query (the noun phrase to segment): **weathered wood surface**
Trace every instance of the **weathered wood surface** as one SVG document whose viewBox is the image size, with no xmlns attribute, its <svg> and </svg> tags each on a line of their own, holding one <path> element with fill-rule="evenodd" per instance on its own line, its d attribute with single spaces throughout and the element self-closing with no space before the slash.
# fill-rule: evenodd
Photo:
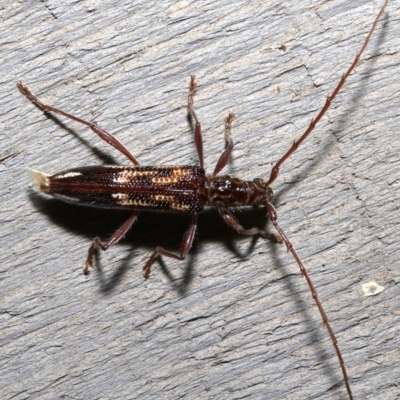
<svg viewBox="0 0 400 400">
<path fill-rule="evenodd" d="M 156 244 L 177 250 L 188 219 L 144 213 L 124 241 L 100 256 L 100 267 L 88 277 L 81 274 L 88 247 L 95 234 L 105 238 L 127 218 L 127 214 L 81 208 L 42 198 L 28 188 L 27 166 L 50 173 L 71 167 L 103 163 L 128 163 L 124 158 L 85 128 L 67 120 L 52 121 L 20 95 L 14 84 L 20 79 L 46 102 L 93 121 L 116 135 L 143 164 L 191 164 L 197 162 L 185 105 L 189 75 L 196 74 L 199 84 L 195 106 L 204 128 L 205 162 L 210 173 L 224 147 L 222 118 L 231 110 L 236 115 L 232 132 L 236 146 L 227 172 L 246 178 L 267 177 L 272 164 L 304 130 L 357 52 L 383 1 L 301 1 L 301 8 L 291 1 L 148 2 L 142 1 L 99 2 L 95 1 L 65 2 L 54 1 L 9 3 L 1 10 L 1 137 L 0 141 L 1 217 L 1 363 L 0 386 L 2 400 L 35 398 L 114 399 L 342 399 L 346 397 L 336 356 L 299 269 L 284 247 L 237 236 L 211 209 L 201 216 L 198 235 L 187 262 L 166 261 L 164 270 L 156 263 L 151 278 L 144 282 L 141 269 Z M 307 266 L 337 335 L 356 399 L 394 399 L 398 395 L 400 370 L 400 297 L 399 288 L 400 82 L 400 7 L 392 0 L 357 69 L 314 133 L 284 166 L 274 187 L 280 222 Z M 264 215 L 244 209 L 237 214 L 245 227 L 265 223 Z M 373 280 L 386 289 L 376 296 L 366 297 L 361 286 Z"/>
</svg>

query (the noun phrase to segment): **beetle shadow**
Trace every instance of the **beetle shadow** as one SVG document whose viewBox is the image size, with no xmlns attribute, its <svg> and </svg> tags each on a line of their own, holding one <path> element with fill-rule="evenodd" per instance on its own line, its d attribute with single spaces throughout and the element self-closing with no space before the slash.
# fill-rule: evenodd
<svg viewBox="0 0 400 400">
<path fill-rule="evenodd" d="M 109 293 L 116 287 L 125 275 L 132 267 L 132 262 L 138 250 L 147 250 L 149 258 L 158 245 L 179 254 L 182 239 L 190 223 L 190 215 L 142 212 L 124 239 L 104 252 L 100 250 L 95 253 L 95 266 L 94 271 L 100 283 L 100 290 L 104 293 Z M 201 254 L 202 247 L 205 242 L 219 243 L 233 253 L 239 259 L 247 258 L 252 252 L 258 239 L 254 237 L 248 239 L 250 244 L 246 250 L 239 250 L 236 244 L 238 237 L 242 237 L 224 222 L 217 211 L 211 208 L 203 211 L 200 215 L 195 239 L 192 247 L 184 262 L 165 257 L 158 257 L 152 267 L 152 273 L 157 273 L 158 266 L 168 279 L 173 289 L 183 296 L 188 292 L 195 273 L 194 265 L 197 254 Z M 94 237 L 99 236 L 103 242 L 128 219 L 132 212 L 84 207 L 79 207 L 51 198 L 45 198 L 30 189 L 29 197 L 33 206 L 44 214 L 55 224 L 68 231 L 88 239 L 87 248 L 91 245 Z M 107 255 L 118 250 L 119 243 L 124 244 L 128 243 L 131 249 L 110 276 L 106 272 L 101 261 L 103 254 Z M 254 209 L 240 210 L 240 221 L 247 227 L 254 227 L 265 228 L 267 217 L 266 212 Z M 175 277 L 170 270 L 178 264 L 184 263 L 184 270 L 180 277 Z M 86 251 L 82 256 L 82 269 L 86 258 Z M 139 266 L 141 274 L 146 260 L 142 260 L 143 264 Z"/>
</svg>

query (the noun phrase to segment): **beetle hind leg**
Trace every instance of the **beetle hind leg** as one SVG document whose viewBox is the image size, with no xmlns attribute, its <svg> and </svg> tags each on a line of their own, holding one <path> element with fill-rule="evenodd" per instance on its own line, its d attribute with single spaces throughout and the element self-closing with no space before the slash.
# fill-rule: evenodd
<svg viewBox="0 0 400 400">
<path fill-rule="evenodd" d="M 98 249 L 105 251 L 111 246 L 116 243 L 123 238 L 128 231 L 131 227 L 137 220 L 140 211 L 135 211 L 127 221 L 113 234 L 107 242 L 103 243 L 99 237 L 95 237 L 88 251 L 88 255 L 83 273 L 87 276 L 90 272 L 90 270 L 94 265 L 94 256 Z"/>
</svg>

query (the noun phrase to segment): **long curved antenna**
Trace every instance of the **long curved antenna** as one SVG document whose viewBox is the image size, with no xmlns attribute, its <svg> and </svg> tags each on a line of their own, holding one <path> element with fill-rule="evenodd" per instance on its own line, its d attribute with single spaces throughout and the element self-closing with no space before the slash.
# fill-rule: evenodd
<svg viewBox="0 0 400 400">
<path fill-rule="evenodd" d="M 272 204 L 268 202 L 267 206 L 269 218 L 286 245 L 288 251 L 292 254 L 298 265 L 302 274 L 306 281 L 312 296 L 317 306 L 325 327 L 327 329 L 339 361 L 344 381 L 347 391 L 349 399 L 352 400 L 353 397 L 344 361 L 335 335 L 330 324 L 326 313 L 318 297 L 316 290 L 308 273 L 298 254 L 293 247 L 290 241 L 278 223 L 276 211 Z M 357 64 L 373 33 L 379 20 L 388 4 L 388 0 L 385 0 L 384 4 L 377 16 L 360 50 L 356 56 L 348 70 L 343 74 L 341 80 L 330 96 L 328 96 L 324 105 L 318 114 L 316 118 L 312 120 L 310 124 L 299 140 L 294 142 L 287 152 L 277 162 L 272 169 L 267 185 L 269 185 L 276 179 L 279 174 L 279 168 L 293 153 L 313 130 L 327 110 L 333 100 L 339 92 L 346 80 Z"/>
<path fill-rule="evenodd" d="M 308 273 L 298 254 L 293 247 L 290 241 L 280 226 L 277 221 L 277 214 L 275 209 L 271 203 L 267 204 L 269 218 L 286 245 L 287 249 L 294 257 L 301 271 L 301 272 L 307 283 L 313 298 L 319 310 L 324 325 L 328 331 L 330 337 L 338 358 L 342 372 L 343 377 L 350 400 L 354 399 L 353 398 L 346 369 L 342 355 L 338 345 L 338 342 L 329 321 L 326 313 L 318 297 L 316 290 Z"/>
<path fill-rule="evenodd" d="M 353 70 L 359 61 L 361 56 L 365 49 L 375 29 L 377 24 L 385 9 L 388 3 L 388 0 L 385 0 L 385 2 L 377 16 L 360 50 L 357 54 L 353 62 L 347 71 L 343 74 L 341 79 L 339 83 L 332 93 L 332 94 L 327 97 L 325 104 L 318 114 L 316 118 L 311 120 L 310 124 L 306 130 L 302 135 L 298 141 L 294 141 L 293 145 L 289 149 L 277 162 L 272 169 L 267 185 L 273 183 L 279 174 L 280 167 L 292 154 L 300 145 L 307 137 L 313 130 L 322 117 L 330 106 L 332 101 L 340 91 L 346 80 Z"/>
</svg>

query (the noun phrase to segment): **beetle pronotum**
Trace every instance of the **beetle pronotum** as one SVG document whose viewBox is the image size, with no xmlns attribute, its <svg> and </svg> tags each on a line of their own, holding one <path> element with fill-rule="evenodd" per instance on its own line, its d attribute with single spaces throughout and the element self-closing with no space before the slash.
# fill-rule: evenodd
<svg viewBox="0 0 400 400">
<path fill-rule="evenodd" d="M 56 113 L 88 126 L 102 139 L 117 149 L 132 162 L 135 166 L 97 166 L 77 168 L 60 172 L 50 176 L 35 170 L 30 171 L 31 180 L 38 191 L 80 205 L 117 209 L 129 209 L 134 211 L 127 221 L 104 243 L 97 236 L 89 248 L 84 274 L 89 274 L 97 249 L 106 250 L 122 238 L 136 221 L 141 211 L 155 211 L 191 214 L 191 221 L 189 227 L 183 238 L 180 253 L 176 254 L 157 246 L 143 268 L 145 278 L 149 277 L 152 263 L 160 256 L 164 256 L 179 260 L 184 260 L 192 245 L 197 226 L 198 216 L 205 206 L 213 206 L 217 208 L 224 221 L 239 233 L 250 236 L 260 236 L 277 243 L 284 243 L 295 259 L 308 285 L 329 334 L 338 358 L 349 398 L 353 398 L 343 358 L 333 331 L 311 280 L 300 258 L 277 221 L 277 214 L 272 203 L 273 193 L 270 186 L 278 176 L 280 167 L 307 137 L 325 113 L 334 99 L 357 64 L 388 2 L 386 0 L 375 20 L 359 52 L 318 114 L 302 135 L 274 165 L 267 181 L 257 178 L 252 181 L 246 181 L 226 175 L 222 176 L 218 175 L 228 162 L 234 146 L 231 137 L 231 125 L 234 115 L 230 113 L 225 119 L 225 133 L 227 147 L 220 157 L 211 175 L 206 175 L 203 166 L 203 143 L 200 123 L 193 106 L 197 84 L 193 75 L 190 80 L 187 110 L 195 122 L 194 137 L 200 166 L 140 166 L 135 157 L 112 135 L 95 125 L 61 110 L 42 103 L 23 83 L 18 83 L 19 90 L 38 107 L 45 112 Z M 228 208 L 250 206 L 265 209 L 278 234 L 271 233 L 258 228 L 245 229 Z"/>
</svg>

